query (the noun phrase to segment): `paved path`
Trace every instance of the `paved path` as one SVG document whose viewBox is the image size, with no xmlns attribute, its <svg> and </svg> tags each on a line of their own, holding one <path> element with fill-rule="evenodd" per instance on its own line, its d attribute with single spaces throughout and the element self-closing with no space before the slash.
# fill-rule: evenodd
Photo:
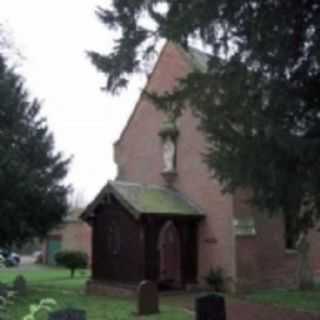
<svg viewBox="0 0 320 320">
<path fill-rule="evenodd" d="M 34 265 L 35 263 L 35 258 L 31 255 L 24 255 L 26 256 L 21 256 L 21 265 L 23 266 L 27 266 Z"/>
<path fill-rule="evenodd" d="M 269 305 L 258 304 L 232 299 L 227 299 L 226 302 L 227 320 L 320 320 L 320 314 L 301 312 L 296 311 L 284 308 L 277 307 Z M 189 313 L 194 314 L 194 309 L 193 304 L 194 296 L 191 294 L 183 294 L 185 295 L 180 295 L 164 297 L 161 297 L 161 302 L 164 304 L 170 304 L 175 306 L 180 307 L 185 311 Z"/>
<path fill-rule="evenodd" d="M 33 271 L 44 268 L 43 267 L 43 266 L 36 264 L 35 263 L 35 259 L 34 257 L 29 255 L 30 256 L 21 256 L 21 262 L 19 266 L 14 269 L 25 272 L 29 271 Z"/>
</svg>

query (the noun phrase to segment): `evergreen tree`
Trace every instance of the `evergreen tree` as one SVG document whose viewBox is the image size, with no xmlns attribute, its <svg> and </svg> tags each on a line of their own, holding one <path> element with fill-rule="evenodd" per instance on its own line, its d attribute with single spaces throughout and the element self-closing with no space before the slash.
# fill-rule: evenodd
<svg viewBox="0 0 320 320">
<path fill-rule="evenodd" d="M 62 184 L 62 180 L 66 176 L 69 160 L 63 159 L 62 155 L 54 151 L 54 144 L 53 137 L 49 131 L 45 119 L 39 115 L 40 105 L 38 101 L 31 99 L 20 76 L 13 69 L 9 69 L 4 58 L 0 53 L 0 192 L 0 246 L 21 245 L 35 237 L 44 237 L 50 229 L 54 227 L 61 221 L 67 210 L 67 199 L 68 187 Z"/>
<path fill-rule="evenodd" d="M 176 0 L 170 1 L 148 0 L 114 0 L 111 8 L 107 10 L 99 8 L 97 12 L 99 18 L 108 28 L 118 30 L 120 36 L 111 54 L 107 56 L 94 52 L 89 53 L 94 65 L 107 75 L 107 89 L 114 92 L 126 86 L 131 74 L 138 71 L 141 64 L 153 52 L 158 39 L 172 40 L 187 48 L 192 40 L 200 39 L 211 52 L 206 72 L 193 71 L 182 80 L 172 93 L 161 96 L 151 93 L 152 98 L 161 109 L 173 111 L 178 117 L 185 105 L 191 105 L 195 113 L 200 119 L 201 127 L 209 143 L 205 159 L 227 191 L 232 192 L 238 188 L 249 188 L 253 191 L 252 202 L 262 210 L 266 210 L 271 214 L 282 213 L 286 222 L 288 246 L 294 247 L 298 237 L 306 233 L 318 223 L 320 214 L 320 118 L 319 102 L 320 74 L 320 4 L 318 0 L 301 0 L 289 1 L 275 0 L 265 1 L 243 0 L 192 0 L 188 1 Z M 146 15 L 154 22 L 152 28 L 145 27 Z"/>
</svg>

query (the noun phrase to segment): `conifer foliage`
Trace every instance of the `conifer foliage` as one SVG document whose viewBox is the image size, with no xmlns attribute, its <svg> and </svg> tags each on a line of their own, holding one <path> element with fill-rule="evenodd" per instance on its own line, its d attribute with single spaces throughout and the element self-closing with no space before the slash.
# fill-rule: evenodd
<svg viewBox="0 0 320 320">
<path fill-rule="evenodd" d="M 14 70 L 8 67 L 5 58 L 0 53 L 0 247 L 15 245 L 20 245 L 35 237 L 44 237 L 48 231 L 59 223 L 67 210 L 67 199 L 68 187 L 62 184 L 62 180 L 66 176 L 69 160 L 63 158 L 62 154 L 55 151 L 53 137 L 49 131 L 45 120 L 40 114 L 40 105 L 38 101 L 30 97 L 22 79 Z"/>
<path fill-rule="evenodd" d="M 178 117 L 184 106 L 191 105 L 195 113 L 200 119 L 200 127 L 210 143 L 204 159 L 228 192 L 240 188 L 253 189 L 252 201 L 262 210 L 266 209 L 271 213 L 281 213 L 285 216 L 288 238 L 288 246 L 294 246 L 299 234 L 305 233 L 318 222 L 320 213 L 320 94 L 320 4 L 318 0 L 297 0 L 293 1 L 273 0 L 260 1 L 252 0 L 192 0 L 188 1 L 180 0 L 165 1 L 153 0 L 112 0 L 112 7 L 97 9 L 98 18 L 110 29 L 117 30 L 119 36 L 110 55 L 105 55 L 95 52 L 89 54 L 95 66 L 107 76 L 106 88 L 113 93 L 127 86 L 131 74 L 138 72 L 142 62 L 153 52 L 158 39 L 164 39 L 173 41 L 187 48 L 194 39 L 200 39 L 211 52 L 207 72 L 193 71 L 182 80 L 173 92 L 160 97 L 153 94 L 154 102 L 164 110 L 172 109 Z M 153 23 L 145 23 L 149 18 Z"/>
</svg>

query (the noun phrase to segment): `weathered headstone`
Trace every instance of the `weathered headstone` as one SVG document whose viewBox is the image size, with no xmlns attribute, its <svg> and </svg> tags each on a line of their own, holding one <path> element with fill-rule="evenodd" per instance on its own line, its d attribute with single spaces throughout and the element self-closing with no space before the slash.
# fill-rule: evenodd
<svg viewBox="0 0 320 320">
<path fill-rule="evenodd" d="M 15 279 L 13 283 L 13 289 L 17 295 L 18 295 L 22 296 L 27 294 L 27 284 L 26 280 L 22 275 L 18 275 Z"/>
<path fill-rule="evenodd" d="M 61 310 L 54 312 L 50 313 L 49 316 L 48 320 L 86 320 L 86 313 L 84 310 L 70 309 L 63 309 L 65 310 Z"/>
<path fill-rule="evenodd" d="M 137 297 L 138 301 L 137 310 L 138 315 L 145 315 L 154 314 L 159 312 L 159 298 L 157 286 L 153 282 L 149 281 L 143 281 L 139 284 L 138 289 Z"/>
<path fill-rule="evenodd" d="M 0 297 L 7 297 L 8 291 L 9 289 L 7 285 L 1 282 L 0 283 Z"/>
<path fill-rule="evenodd" d="M 225 301 L 224 297 L 218 295 L 212 294 L 210 294 L 197 298 L 195 304 L 196 316 L 196 320 L 226 320 L 226 312 Z"/>
</svg>

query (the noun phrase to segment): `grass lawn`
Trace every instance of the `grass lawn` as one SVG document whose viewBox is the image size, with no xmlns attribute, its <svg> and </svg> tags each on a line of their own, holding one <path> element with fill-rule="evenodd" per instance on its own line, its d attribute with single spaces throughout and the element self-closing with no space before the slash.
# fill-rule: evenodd
<svg viewBox="0 0 320 320">
<path fill-rule="evenodd" d="M 8 284 L 12 283 L 17 275 L 22 274 L 26 279 L 29 285 L 33 287 L 47 288 L 54 289 L 52 288 L 71 289 L 80 290 L 84 288 L 86 282 L 89 276 L 89 272 L 85 271 L 77 272 L 77 273 L 74 279 L 71 279 L 68 271 L 64 269 L 57 268 L 53 268 L 42 266 L 34 266 L 32 269 L 28 270 L 10 269 L 0 269 L 0 281 Z"/>
<path fill-rule="evenodd" d="M 241 301 L 249 300 L 249 302 L 273 305 L 285 308 L 307 312 L 318 313 L 320 314 L 320 286 L 317 286 L 317 288 L 311 291 L 286 290 L 284 289 L 270 290 L 258 291 L 254 293 L 250 294 L 246 296 L 240 296 L 234 295 L 228 296 L 228 300 Z M 161 299 L 164 304 L 181 307 L 191 310 L 193 309 L 193 302 L 194 298 L 189 294 L 183 294 L 185 295 L 162 297 Z"/>
<path fill-rule="evenodd" d="M 84 285 L 88 277 L 88 272 L 81 274 L 76 274 L 75 279 L 70 279 L 68 271 L 61 269 L 38 267 L 36 269 L 20 272 L 13 269 L 4 269 L 0 270 L 0 281 L 3 282 L 11 283 L 17 274 L 23 274 L 27 280 L 30 288 L 30 292 L 27 297 L 16 298 L 15 303 L 10 307 L 9 311 L 10 319 L 19 320 L 27 313 L 30 304 L 38 303 L 42 298 L 54 298 L 58 304 L 57 309 L 68 307 L 80 308 L 86 310 L 87 314 L 88 320 L 113 320 L 136 319 L 134 313 L 136 309 L 134 300 L 111 297 L 100 297 L 88 296 L 83 293 Z M 148 320 L 191 320 L 193 316 L 176 306 L 172 305 L 160 304 L 161 314 L 145 317 L 142 318 Z M 39 314 L 38 320 L 47 320 L 46 314 Z"/>
<path fill-rule="evenodd" d="M 119 298 L 109 296 L 103 297 L 88 296 L 84 294 L 84 286 L 89 276 L 89 272 L 77 273 L 74 279 L 71 279 L 67 270 L 55 268 L 49 268 L 36 266 L 28 270 L 0 269 L 0 282 L 11 283 L 18 274 L 23 274 L 27 280 L 30 288 L 30 292 L 27 297 L 21 298 L 16 298 L 15 304 L 10 307 L 10 315 L 12 320 L 20 320 L 23 316 L 27 314 L 30 304 L 38 303 L 42 298 L 52 298 L 56 300 L 58 304 L 57 309 L 68 307 L 80 308 L 87 311 L 88 320 L 113 320 L 136 319 L 134 313 L 136 309 L 135 301 L 131 299 Z M 277 290 L 261 291 L 251 294 L 246 297 L 249 301 L 253 302 L 276 305 L 298 310 L 313 312 L 320 312 L 320 287 L 316 290 L 307 292 L 302 292 L 294 290 Z M 189 294 L 178 296 L 171 296 L 161 297 L 160 314 L 141 318 L 147 320 L 191 320 L 194 316 L 184 310 L 193 308 L 193 297 Z M 47 315 L 40 315 L 37 320 L 47 320 Z"/>
<path fill-rule="evenodd" d="M 270 290 L 257 292 L 248 296 L 248 300 L 255 302 L 275 305 L 303 311 L 312 312 L 320 312 L 320 287 L 311 291 L 285 290 Z"/>
</svg>

